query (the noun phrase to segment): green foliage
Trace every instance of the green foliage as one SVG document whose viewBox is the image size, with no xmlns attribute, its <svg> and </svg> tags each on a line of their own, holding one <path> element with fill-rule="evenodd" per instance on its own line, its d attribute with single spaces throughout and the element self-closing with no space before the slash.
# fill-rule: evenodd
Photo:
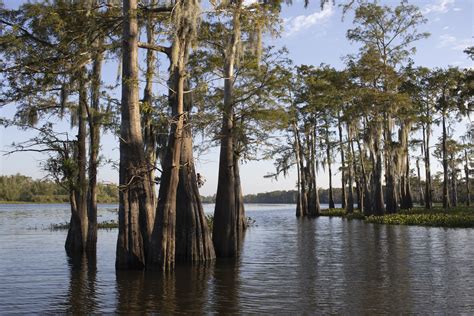
<svg viewBox="0 0 474 316">
<path fill-rule="evenodd" d="M 394 225 L 410 225 L 425 226 L 457 228 L 470 228 L 474 227 L 474 215 L 467 215 L 440 213 L 434 214 L 391 214 L 383 216 L 370 216 L 366 218 L 366 222 L 371 223 Z"/>
<path fill-rule="evenodd" d="M 109 221 L 105 221 L 98 223 L 98 229 L 105 229 L 109 230 L 110 229 L 114 229 L 118 228 L 118 222 L 114 221 L 115 220 L 111 220 Z M 69 229 L 69 223 L 67 222 L 63 222 L 65 223 L 52 224 L 51 223 L 47 229 L 48 229 L 52 231 L 61 230 L 65 230 Z"/>
<path fill-rule="evenodd" d="M 353 219 L 364 220 L 368 223 L 395 225 L 408 225 L 425 226 L 438 227 L 461 228 L 469 228 L 474 227 L 474 208 L 464 207 L 457 207 L 446 213 L 442 208 L 438 207 L 431 210 L 427 210 L 423 208 L 416 208 L 406 211 L 402 211 L 397 214 L 388 214 L 381 216 L 365 216 L 359 212 L 355 212 L 347 214 L 344 209 L 329 209 L 321 211 L 320 216 L 335 217 L 340 217 L 351 220 Z"/>
<path fill-rule="evenodd" d="M 64 203 L 69 202 L 69 196 L 66 188 L 50 180 L 36 180 L 29 177 L 18 174 L 14 175 L 8 176 L 0 176 L 0 201 L 5 202 L 18 202 L 41 203 Z M 113 203 L 118 202 L 118 187 L 113 184 L 104 184 L 98 183 L 98 199 L 99 203 Z"/>
</svg>

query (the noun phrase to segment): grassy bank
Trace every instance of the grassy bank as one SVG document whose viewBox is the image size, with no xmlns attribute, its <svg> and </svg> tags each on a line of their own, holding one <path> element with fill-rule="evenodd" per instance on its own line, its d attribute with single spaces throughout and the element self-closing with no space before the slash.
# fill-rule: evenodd
<svg viewBox="0 0 474 316">
<path fill-rule="evenodd" d="M 341 217 L 349 219 L 358 219 L 363 220 L 368 223 L 395 225 L 411 225 L 437 227 L 460 228 L 474 228 L 474 207 L 460 206 L 459 207 L 453 208 L 445 212 L 442 208 L 436 207 L 431 210 L 429 210 L 422 208 L 413 208 L 412 210 L 402 211 L 397 214 L 388 214 L 381 216 L 365 216 L 359 212 L 355 212 L 347 215 L 344 209 L 334 209 L 322 210 L 321 216 L 336 217 Z"/>
</svg>

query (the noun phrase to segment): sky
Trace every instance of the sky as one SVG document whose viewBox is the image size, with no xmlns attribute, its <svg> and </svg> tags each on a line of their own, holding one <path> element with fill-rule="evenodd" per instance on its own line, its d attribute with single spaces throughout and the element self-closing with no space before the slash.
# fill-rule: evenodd
<svg viewBox="0 0 474 316">
<path fill-rule="evenodd" d="M 281 15 L 284 20 L 284 30 L 279 38 L 266 38 L 265 43 L 279 47 L 286 46 L 289 51 L 289 56 L 296 65 L 303 64 L 319 66 L 322 62 L 339 69 L 344 67 L 343 57 L 348 54 L 357 52 L 357 45 L 349 42 L 346 38 L 346 31 L 351 28 L 352 16 L 349 12 L 342 20 L 342 11 L 338 6 L 327 5 L 321 10 L 318 1 L 310 1 L 308 8 L 304 8 L 303 0 L 295 0 L 292 6 L 284 6 Z M 455 66 L 473 68 L 473 64 L 462 51 L 466 48 L 474 45 L 474 0 L 410 0 L 410 4 L 417 5 L 429 22 L 419 27 L 420 32 L 428 32 L 432 35 L 427 39 L 417 42 L 417 52 L 413 58 L 416 66 L 437 67 Z M 41 170 L 40 163 L 45 157 L 35 153 L 18 153 L 4 156 L 1 152 L 8 151 L 12 142 L 18 143 L 26 140 L 35 135 L 32 131 L 22 131 L 12 127 L 6 129 L 0 126 L 0 175 L 9 175 L 19 173 L 36 178 L 42 178 L 46 175 Z M 294 189 L 296 184 L 296 170 L 292 170 L 288 177 L 275 180 L 264 178 L 266 174 L 274 172 L 273 160 L 245 162 L 241 168 L 243 194 Z M 213 195 L 217 188 L 218 164 L 218 147 L 196 158 L 196 169 L 207 181 L 201 189 L 201 195 Z M 118 163 L 119 156 L 118 141 L 112 135 L 107 134 L 102 137 L 102 153 Z M 118 183 L 118 170 L 110 164 L 100 167 L 99 178 L 103 182 Z M 319 187 L 328 188 L 328 175 L 321 170 L 318 176 Z M 0 109 L 0 117 L 11 117 L 14 112 L 14 106 L 7 106 Z M 453 135 L 460 135 L 465 133 L 467 121 L 457 125 Z M 7 8 L 15 7 L 25 1 L 20 0 L 3 0 Z M 117 70 L 115 66 L 107 65 L 104 71 L 111 77 L 116 77 Z M 340 186 L 340 174 L 335 165 L 333 177 L 334 187 Z M 395 6 L 400 2 L 397 0 L 386 0 L 379 3 Z M 68 122 L 56 122 L 60 128 L 67 129 Z M 439 162 L 434 164 L 435 171 L 440 170 Z M 439 131 L 435 131 L 434 140 L 438 137 Z"/>
</svg>

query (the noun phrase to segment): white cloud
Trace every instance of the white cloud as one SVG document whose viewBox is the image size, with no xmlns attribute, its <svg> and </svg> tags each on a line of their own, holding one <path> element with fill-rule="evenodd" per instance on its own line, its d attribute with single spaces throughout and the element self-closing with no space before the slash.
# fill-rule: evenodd
<svg viewBox="0 0 474 316">
<path fill-rule="evenodd" d="M 436 13 L 447 13 L 449 10 L 449 6 L 454 4 L 455 0 L 437 0 L 436 2 L 425 6 L 423 10 L 422 11 L 423 14 Z"/>
<path fill-rule="evenodd" d="M 448 30 L 449 28 L 449 26 L 445 26 L 444 25 L 443 30 Z"/>
<path fill-rule="evenodd" d="M 334 10 L 332 4 L 326 4 L 321 11 L 317 11 L 309 15 L 301 15 L 287 19 L 285 21 L 285 35 L 290 36 L 295 34 L 299 32 L 310 28 L 315 25 L 319 25 L 323 24 L 328 21 L 330 17 L 334 14 Z"/>
<path fill-rule="evenodd" d="M 457 12 L 458 11 L 462 11 L 462 9 L 458 7 L 457 7 L 452 10 Z"/>
<path fill-rule="evenodd" d="M 438 46 L 438 47 L 442 48 L 445 47 L 449 47 L 454 50 L 463 50 L 467 48 L 468 47 L 473 45 L 473 40 L 468 38 L 463 39 L 459 39 L 451 35 L 445 34 L 441 35 L 440 35 L 439 39 L 440 39 Z"/>
</svg>

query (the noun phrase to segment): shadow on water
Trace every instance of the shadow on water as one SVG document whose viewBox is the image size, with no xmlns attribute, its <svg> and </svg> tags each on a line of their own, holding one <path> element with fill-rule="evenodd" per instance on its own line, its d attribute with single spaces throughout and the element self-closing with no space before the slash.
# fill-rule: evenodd
<svg viewBox="0 0 474 316">
<path fill-rule="evenodd" d="M 97 266 L 96 255 L 86 257 L 85 255 L 78 258 L 68 258 L 68 262 L 70 271 L 70 280 L 67 298 L 67 313 L 80 314 L 93 313 L 98 312 L 98 305 L 96 285 L 97 279 Z"/>
</svg>

